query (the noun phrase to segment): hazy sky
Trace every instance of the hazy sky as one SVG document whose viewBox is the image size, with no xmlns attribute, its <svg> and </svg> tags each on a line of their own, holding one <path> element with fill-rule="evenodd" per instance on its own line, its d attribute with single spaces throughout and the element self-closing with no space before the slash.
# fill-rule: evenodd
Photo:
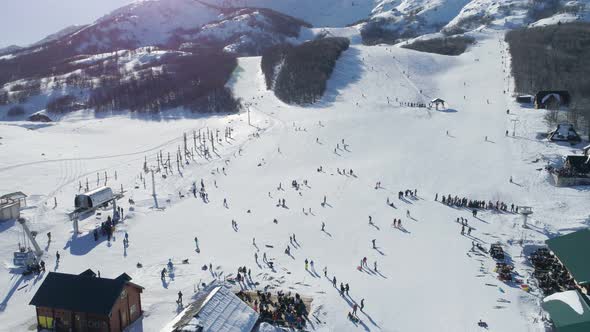
<svg viewBox="0 0 590 332">
<path fill-rule="evenodd" d="M 0 47 L 16 44 L 22 46 L 35 42 L 70 25 L 83 24 L 89 23 L 115 9 L 129 3 L 134 0 L 0 0 Z"/>
</svg>

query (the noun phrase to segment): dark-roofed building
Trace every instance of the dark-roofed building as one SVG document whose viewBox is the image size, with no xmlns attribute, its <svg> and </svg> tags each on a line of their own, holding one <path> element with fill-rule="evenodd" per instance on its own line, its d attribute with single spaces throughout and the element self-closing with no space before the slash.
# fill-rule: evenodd
<svg viewBox="0 0 590 332">
<path fill-rule="evenodd" d="M 581 139 L 574 127 L 573 124 L 567 123 L 561 123 L 563 124 L 558 124 L 556 129 L 549 134 L 549 140 L 554 141 L 581 142 Z"/>
<path fill-rule="evenodd" d="M 562 106 L 569 106 L 571 98 L 568 91 L 562 91 L 556 90 L 554 91 L 539 91 L 535 96 L 534 102 L 535 108 L 540 109 L 558 109 Z"/>
<path fill-rule="evenodd" d="M 550 249 L 568 271 L 578 286 L 584 293 L 588 293 L 590 286 L 590 261 L 589 257 L 590 251 L 590 229 L 585 229 L 562 236 L 547 240 L 546 243 Z"/>
<path fill-rule="evenodd" d="M 59 332 L 64 331 L 87 332 L 121 332 L 142 315 L 141 299 L 142 287 L 131 282 L 131 277 L 124 273 L 114 279 L 96 277 L 95 273 L 89 269 L 78 275 L 50 272 L 31 300 L 30 305 L 36 306 L 38 328 Z"/>
</svg>

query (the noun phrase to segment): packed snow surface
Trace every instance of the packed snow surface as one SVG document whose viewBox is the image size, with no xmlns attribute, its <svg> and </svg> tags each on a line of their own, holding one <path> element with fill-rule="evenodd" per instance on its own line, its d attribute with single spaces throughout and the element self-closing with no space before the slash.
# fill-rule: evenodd
<svg viewBox="0 0 590 332">
<path fill-rule="evenodd" d="M 448 57 L 389 46 L 366 47 L 354 42 L 338 61 L 323 100 L 310 109 L 282 104 L 265 86 L 258 57 L 242 58 L 229 85 L 236 95 L 251 104 L 249 113 L 194 116 L 181 110 L 154 115 L 120 113 L 95 115 L 88 111 L 73 112 L 56 123 L 0 122 L 0 193 L 22 191 L 29 195 L 27 208 L 22 211 L 44 252 L 48 270 L 75 274 L 91 268 L 110 278 L 126 272 L 145 289 L 141 299 L 145 315 L 130 331 L 160 331 L 182 311 L 175 302 L 177 291 L 183 291 L 187 303 L 199 283 L 234 276 L 239 265 L 251 268 L 253 280 L 274 290 L 295 291 L 313 299 L 310 330 L 324 331 L 479 331 L 478 320 L 486 321 L 490 331 L 545 331 L 539 316 L 539 293 L 527 293 L 515 284 L 505 284 L 496 278 L 495 262 L 487 255 L 471 248 L 476 242 L 487 249 L 491 243 L 501 242 L 524 283 L 533 285 L 524 253 L 549 237 L 587 225 L 589 191 L 576 188 L 555 188 L 542 166 L 571 152 L 572 148 L 537 139 L 538 132 L 548 132 L 543 110 L 521 109 L 511 98 L 512 82 L 504 73 L 510 64 L 501 32 L 487 31 L 474 34 L 479 42 L 459 57 Z M 12 255 L 23 238 L 18 223 L 0 223 L 0 259 L 6 267 L 0 274 L 0 325 L 2 331 L 23 331 L 36 324 L 35 309 L 27 304 L 45 277 L 22 277 L 11 268 Z M 112 213 L 107 209 L 80 220 L 80 234 L 74 234 L 66 213 L 73 210 L 73 198 L 88 181 L 89 190 L 106 184 L 118 192 L 123 187 L 125 197 L 119 201 L 125 216 L 109 243 L 104 236 L 95 242 L 91 232 Z M 525 229 L 521 214 L 481 211 L 475 219 L 469 210 L 448 207 L 434 200 L 436 194 L 504 202 L 534 207 Z M 175 156 L 186 132 L 191 147 L 193 130 L 204 135 L 220 130 L 221 141 L 210 160 L 197 155 L 192 161 L 175 164 Z M 151 175 L 143 171 L 144 161 L 152 169 L 160 152 L 171 155 L 172 174 L 155 173 L 156 198 L 152 196 Z M 438 111 L 404 105 L 427 102 L 438 96 L 448 102 L 448 108 Z M 357 325 L 346 318 L 353 304 L 363 300 L 365 305 Z M 189 192 L 194 182 L 199 187 L 202 179 L 209 197 L 208 203 Z M 174 277 L 160 281 L 160 272 L 170 258 L 176 266 Z M 457 217 L 467 218 L 473 230 L 470 236 L 461 236 Z M 350 293 L 342 297 L 332 285 L 331 278 L 350 285 Z M 398 191 L 417 189 L 417 198 L 399 199 Z M 514 119 L 518 119 L 515 136 L 504 136 Z M 274 263 L 274 271 L 261 262 L 264 252 Z M 232 139 L 223 140 L 224 128 L 233 127 Z M 358 270 L 361 258 L 367 257 L 369 267 Z M 311 269 L 304 269 L 304 259 L 315 261 Z M 392 219 L 402 219 L 402 227 L 392 227 Z M 129 233 L 129 247 L 122 246 L 125 232 Z M 294 179 L 302 186 L 297 191 L 290 185 Z M 278 199 L 286 200 L 286 207 L 277 206 Z M 213 271 L 200 268 L 208 263 L 213 265 Z M 293 257 L 283 254 L 289 244 Z M 52 232 L 52 243 L 47 242 L 46 232 Z M 295 234 L 297 244 L 290 243 L 289 236 Z M 199 241 L 200 251 L 195 250 L 195 236 Z M 350 30 L 339 30 L 334 33 L 352 34 Z M 55 259 L 57 251 L 62 255 L 58 265 Z"/>
</svg>

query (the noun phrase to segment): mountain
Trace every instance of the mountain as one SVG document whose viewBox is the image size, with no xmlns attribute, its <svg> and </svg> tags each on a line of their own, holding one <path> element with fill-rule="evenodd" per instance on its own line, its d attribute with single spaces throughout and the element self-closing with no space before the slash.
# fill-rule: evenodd
<svg viewBox="0 0 590 332">
<path fill-rule="evenodd" d="M 369 17 L 359 25 L 365 43 L 372 44 L 384 42 L 393 44 L 405 39 L 411 38 L 426 34 L 441 32 L 445 34 L 457 34 L 469 32 L 485 26 L 503 29 L 512 29 L 529 25 L 548 24 L 590 19 L 590 7 L 586 6 L 587 1 L 577 0 L 508 0 L 504 1 L 484 0 L 382 0 L 374 9 Z"/>
<path fill-rule="evenodd" d="M 364 44 L 395 43 L 420 36 L 465 34 L 485 26 L 501 29 L 509 29 L 530 25 L 556 24 L 560 22 L 589 19 L 588 7 L 583 0 L 509 0 L 500 2 L 491 0 L 253 0 L 140 0 L 116 10 L 87 25 L 69 27 L 27 47 L 11 47 L 0 52 L 0 117 L 6 118 L 7 109 L 15 105 L 23 106 L 27 113 L 43 110 L 49 105 L 63 105 L 57 98 L 64 98 L 74 93 L 78 95 L 64 109 L 72 109 L 95 106 L 101 108 L 109 104 L 118 109 L 157 110 L 179 106 L 192 106 L 195 98 L 221 91 L 231 72 L 230 67 L 235 65 L 235 57 L 259 55 L 271 47 L 284 44 L 300 44 L 304 41 L 347 30 L 348 37 L 360 35 Z M 122 102 L 139 92 L 116 80 L 130 79 L 140 86 L 138 78 L 166 84 L 167 89 L 172 89 L 179 82 L 198 84 L 199 92 L 182 102 L 164 97 L 169 92 L 152 87 L 145 87 L 154 93 L 153 98 L 139 98 L 143 103 Z M 180 75 L 179 63 L 206 63 L 221 70 L 213 70 L 211 75 L 201 72 L 193 72 L 191 77 Z M 141 59 L 151 59 L 146 63 L 123 59 L 130 54 Z M 212 60 L 206 57 L 222 55 Z M 161 52 L 161 56 L 154 57 L 155 52 Z"/>
</svg>

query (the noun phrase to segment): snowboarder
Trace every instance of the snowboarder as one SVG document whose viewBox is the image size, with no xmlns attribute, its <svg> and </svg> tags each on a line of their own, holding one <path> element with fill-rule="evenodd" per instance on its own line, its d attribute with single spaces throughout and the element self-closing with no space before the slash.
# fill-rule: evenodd
<svg viewBox="0 0 590 332">
<path fill-rule="evenodd" d="M 327 267 L 324 267 L 323 272 L 324 272 L 324 276 L 327 277 Z"/>
<path fill-rule="evenodd" d="M 376 242 L 375 244 L 376 240 L 377 239 L 373 239 L 372 241 L 373 249 L 376 249 Z"/>
<path fill-rule="evenodd" d="M 436 193 L 435 197 L 435 201 L 438 201 L 438 193 Z"/>
<path fill-rule="evenodd" d="M 59 263 L 60 259 L 60 255 L 58 250 L 56 253 L 56 262 Z"/>
<path fill-rule="evenodd" d="M 48 243 L 52 242 L 51 241 L 51 232 L 49 232 L 47 233 Z"/>
<path fill-rule="evenodd" d="M 356 302 L 353 306 L 353 315 L 356 315 L 357 313 L 357 306 Z"/>
<path fill-rule="evenodd" d="M 309 262 L 308 259 L 305 259 L 305 270 L 308 270 L 308 266 Z"/>
<path fill-rule="evenodd" d="M 321 231 L 325 231 L 325 224 L 326 223 L 322 222 Z"/>
<path fill-rule="evenodd" d="M 170 258 L 167 264 L 168 270 L 170 272 L 172 271 L 174 267 L 172 262 Z"/>
<path fill-rule="evenodd" d="M 360 308 L 361 312 L 363 311 L 364 307 L 364 299 L 365 298 L 361 299 L 360 304 Z"/>
<path fill-rule="evenodd" d="M 182 299 L 183 295 L 181 291 L 179 291 L 178 294 L 177 304 L 180 306 L 183 306 Z"/>
<path fill-rule="evenodd" d="M 165 280 L 166 272 L 167 274 L 166 268 L 163 268 L 161 272 L 161 280 L 163 281 Z"/>
<path fill-rule="evenodd" d="M 377 272 L 378 271 L 377 267 L 377 263 L 375 260 L 374 265 L 374 271 Z"/>
<path fill-rule="evenodd" d="M 465 231 L 465 225 L 462 225 L 461 235 L 464 235 Z"/>
<path fill-rule="evenodd" d="M 349 295 L 349 292 L 350 288 L 348 283 L 345 284 L 345 289 L 346 295 Z"/>
<path fill-rule="evenodd" d="M 343 283 L 341 281 L 340 288 L 340 295 L 343 296 L 345 291 L 345 288 Z"/>
<path fill-rule="evenodd" d="M 332 280 L 333 286 L 336 287 L 337 281 L 335 275 Z"/>
<path fill-rule="evenodd" d="M 410 212 L 408 209 L 406 215 L 408 217 L 410 217 Z"/>
</svg>

